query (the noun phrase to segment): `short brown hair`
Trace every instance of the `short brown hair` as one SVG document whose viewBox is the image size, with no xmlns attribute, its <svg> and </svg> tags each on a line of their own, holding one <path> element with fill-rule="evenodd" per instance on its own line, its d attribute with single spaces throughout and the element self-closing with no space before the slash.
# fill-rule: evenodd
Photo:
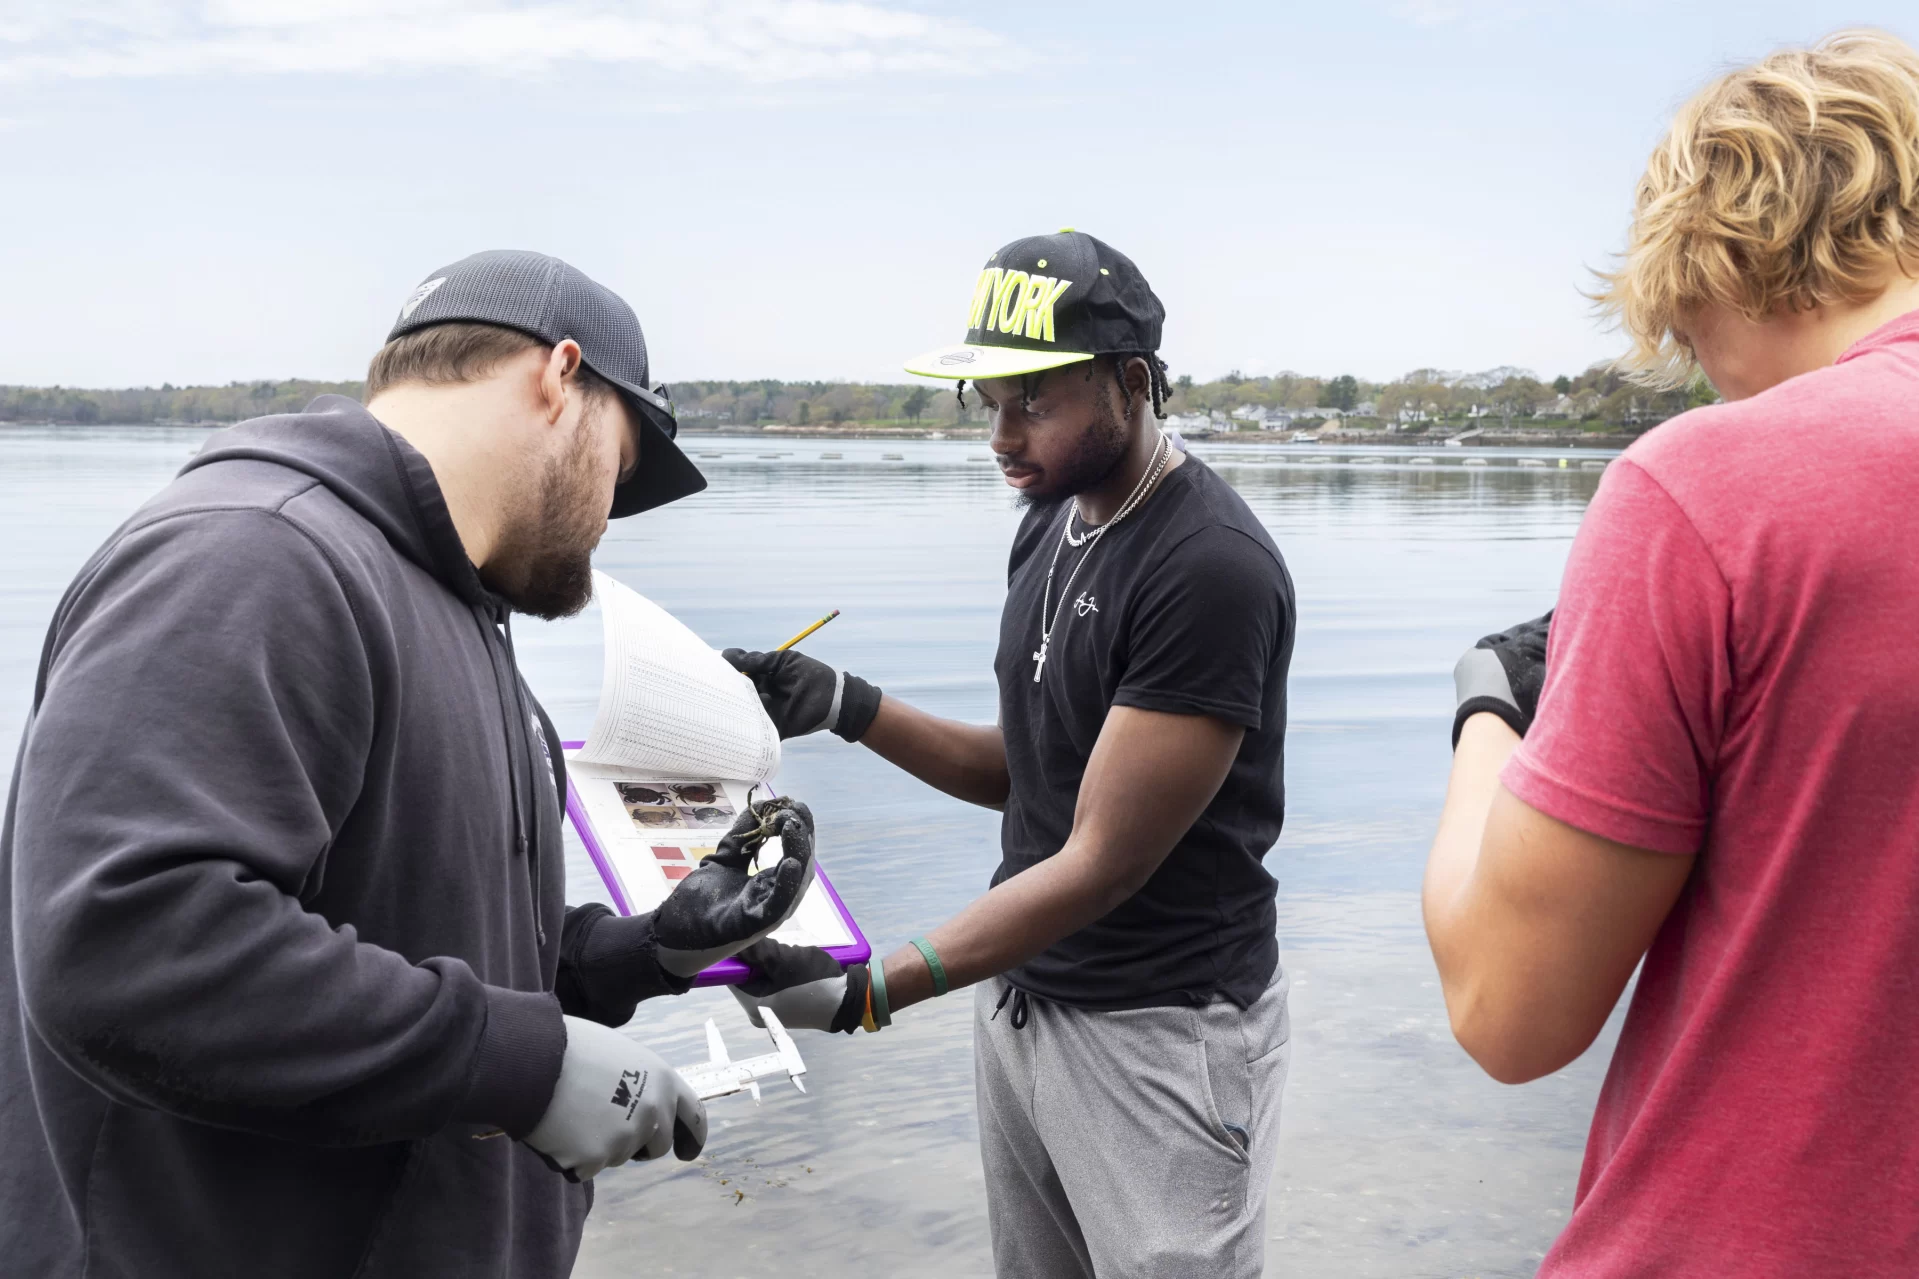
<svg viewBox="0 0 1919 1279">
<path fill-rule="evenodd" d="M 1680 333 L 1686 314 L 1714 303 L 1758 320 L 1783 308 L 1802 310 L 1836 302 L 1862 303 L 1878 297 L 1894 274 L 1919 275 L 1919 53 L 1897 38 L 1876 30 L 1837 32 L 1810 49 L 1783 51 L 1719 79 L 1683 106 L 1639 183 L 1628 249 L 1617 271 L 1601 274 L 1600 309 L 1620 322 L 1634 346 L 1620 364 L 1648 384 L 1678 385 L 1695 373 L 1695 359 Z"/>
<path fill-rule="evenodd" d="M 405 383 L 440 385 L 469 383 L 485 376 L 507 360 L 529 349 L 549 350 L 551 345 L 516 329 L 478 322 L 446 322 L 415 330 L 388 342 L 371 360 L 363 393 L 368 401 L 390 387 Z M 576 374 L 582 393 L 590 400 L 613 394 L 612 386 L 582 362 Z"/>
</svg>

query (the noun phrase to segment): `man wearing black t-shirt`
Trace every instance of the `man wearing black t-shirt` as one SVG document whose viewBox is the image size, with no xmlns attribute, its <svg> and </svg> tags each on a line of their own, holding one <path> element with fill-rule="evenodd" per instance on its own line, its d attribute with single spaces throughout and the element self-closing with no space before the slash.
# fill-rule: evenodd
<svg viewBox="0 0 1919 1279">
<path fill-rule="evenodd" d="M 1001 1279 L 1261 1274 L 1265 1198 L 1289 1053 L 1285 978 L 1278 961 L 1273 880 L 1261 863 L 1282 828 L 1286 681 L 1294 634 L 1293 586 L 1275 544 L 1236 492 L 1157 428 L 1167 388 L 1158 350 L 1164 309 L 1132 262 L 1094 237 L 1070 231 L 1017 241 L 990 257 L 974 289 L 967 342 L 915 359 L 909 372 L 970 381 L 993 420 L 992 449 L 1028 511 L 1013 545 L 998 657 L 1000 723 L 985 727 L 937 719 L 798 652 L 727 654 L 752 679 L 785 737 L 830 728 L 955 797 L 1003 810 L 1003 860 L 989 891 L 944 925 L 873 965 L 841 971 L 823 952 L 763 943 L 742 955 L 759 971 L 744 993 L 792 1026 L 876 1031 L 909 1004 L 978 982 L 975 1050 L 981 1137 L 997 1271 Z"/>
</svg>

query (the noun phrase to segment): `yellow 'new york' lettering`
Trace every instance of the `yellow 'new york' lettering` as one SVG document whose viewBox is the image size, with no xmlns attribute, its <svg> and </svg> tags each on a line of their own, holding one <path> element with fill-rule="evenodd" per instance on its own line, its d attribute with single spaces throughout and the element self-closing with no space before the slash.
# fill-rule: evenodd
<svg viewBox="0 0 1919 1279">
<path fill-rule="evenodd" d="M 1020 306 L 1029 278 L 1025 271 L 1012 271 L 1004 274 L 998 286 L 996 301 L 995 325 L 1002 333 L 1013 334 L 1018 331 Z"/>
<path fill-rule="evenodd" d="M 1027 322 L 1039 298 L 1043 297 L 1052 281 L 1050 277 L 1040 276 L 1031 276 L 1023 288 L 1016 306 L 1010 332 L 1017 335 L 1022 328 L 1027 326 Z"/>
<path fill-rule="evenodd" d="M 993 295 L 988 303 L 985 319 L 985 327 L 988 332 L 998 327 L 999 317 L 1014 283 L 1016 274 L 1023 280 L 1021 273 L 1008 272 L 1002 269 L 994 282 Z"/>
<path fill-rule="evenodd" d="M 1054 306 L 1073 283 L 1069 280 L 1041 277 L 1036 281 L 1041 286 L 1026 309 L 1025 320 L 1026 336 L 1050 343 L 1055 341 Z"/>
<path fill-rule="evenodd" d="M 1073 281 L 996 267 L 986 267 L 978 276 L 969 309 L 968 328 L 1020 335 L 1050 343 L 1055 341 L 1055 307 L 1072 285 Z"/>
<path fill-rule="evenodd" d="M 1002 271 L 996 266 L 983 269 L 978 279 L 970 308 L 967 328 L 980 328 L 988 303 L 994 299 L 995 288 Z"/>
</svg>

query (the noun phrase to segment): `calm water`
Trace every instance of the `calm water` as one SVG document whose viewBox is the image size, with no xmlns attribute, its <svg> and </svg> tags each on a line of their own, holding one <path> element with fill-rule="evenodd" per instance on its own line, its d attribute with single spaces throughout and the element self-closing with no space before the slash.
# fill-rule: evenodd
<svg viewBox="0 0 1919 1279">
<path fill-rule="evenodd" d="M 1272 531 L 1296 578 L 1300 611 L 1288 754 L 1289 821 L 1268 865 L 1278 877 L 1281 953 L 1293 976 L 1295 1053 L 1269 1221 L 1271 1276 L 1514 1276 L 1530 1274 L 1567 1215 L 1588 1117 L 1613 1035 L 1565 1073 L 1518 1090 L 1490 1083 L 1452 1043 L 1418 919 L 1417 886 L 1447 767 L 1451 662 L 1472 639 L 1549 607 L 1571 536 L 1599 478 L 1589 454 L 1471 452 L 1491 464 L 1468 469 L 1457 450 L 1415 467 L 1406 455 L 1265 445 L 1194 445 L 1240 490 Z M 769 647 L 833 606 L 845 612 L 806 647 L 937 713 L 990 722 L 996 698 L 990 674 L 1007 547 L 1017 516 L 980 443 L 693 441 L 713 484 L 702 498 L 614 525 L 598 565 L 663 604 L 717 646 Z M 744 1096 L 717 1100 L 708 1155 L 694 1165 L 628 1167 L 602 1176 L 577 1275 L 880 1275 L 933 1266 L 948 1277 L 990 1274 L 971 1094 L 968 998 L 918 1006 L 881 1037 L 804 1037 L 810 1094 L 771 1084 L 760 1109 Z M 151 428 L 0 429 L 0 752 L 12 760 L 45 624 L 65 583 L 105 534 L 188 458 L 205 432 Z M 790 744 L 779 785 L 812 803 L 834 883 L 884 950 L 937 923 L 983 888 L 996 861 L 996 816 L 935 795 L 859 749 L 829 737 Z M 591 716 L 599 667 L 578 627 L 526 625 L 518 632 L 525 669 L 565 735 L 581 736 Z M 702 1058 L 701 1022 L 716 1016 L 736 1050 L 758 1050 L 730 996 L 701 992 L 644 1006 L 628 1031 L 678 1062 Z M 578 846 L 571 849 L 572 900 L 605 899 Z"/>
</svg>

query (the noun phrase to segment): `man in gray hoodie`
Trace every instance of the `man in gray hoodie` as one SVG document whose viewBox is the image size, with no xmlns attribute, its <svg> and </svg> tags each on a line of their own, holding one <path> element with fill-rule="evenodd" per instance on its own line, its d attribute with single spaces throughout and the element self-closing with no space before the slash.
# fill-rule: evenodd
<svg viewBox="0 0 1919 1279">
<path fill-rule="evenodd" d="M 785 857 L 750 876 L 740 830 L 653 915 L 622 920 L 600 906 L 563 906 L 562 763 L 553 728 L 514 667 L 509 613 L 563 616 L 587 602 L 590 554 L 608 521 L 697 492 L 705 482 L 676 446 L 670 404 L 649 382 L 642 331 L 626 303 L 560 261 L 530 253 L 485 253 L 438 271 L 413 292 L 369 374 L 368 407 L 337 397 L 222 432 L 88 561 L 60 603 L 47 637 L 0 837 L 0 1270 L 33 1277 L 563 1275 L 572 1268 L 595 1172 L 626 1159 L 697 1154 L 707 1131 L 702 1105 L 665 1061 L 615 1030 L 648 995 L 684 991 L 699 968 L 766 935 L 797 903 L 811 851 L 811 820 L 802 807 L 779 818 Z"/>
</svg>

